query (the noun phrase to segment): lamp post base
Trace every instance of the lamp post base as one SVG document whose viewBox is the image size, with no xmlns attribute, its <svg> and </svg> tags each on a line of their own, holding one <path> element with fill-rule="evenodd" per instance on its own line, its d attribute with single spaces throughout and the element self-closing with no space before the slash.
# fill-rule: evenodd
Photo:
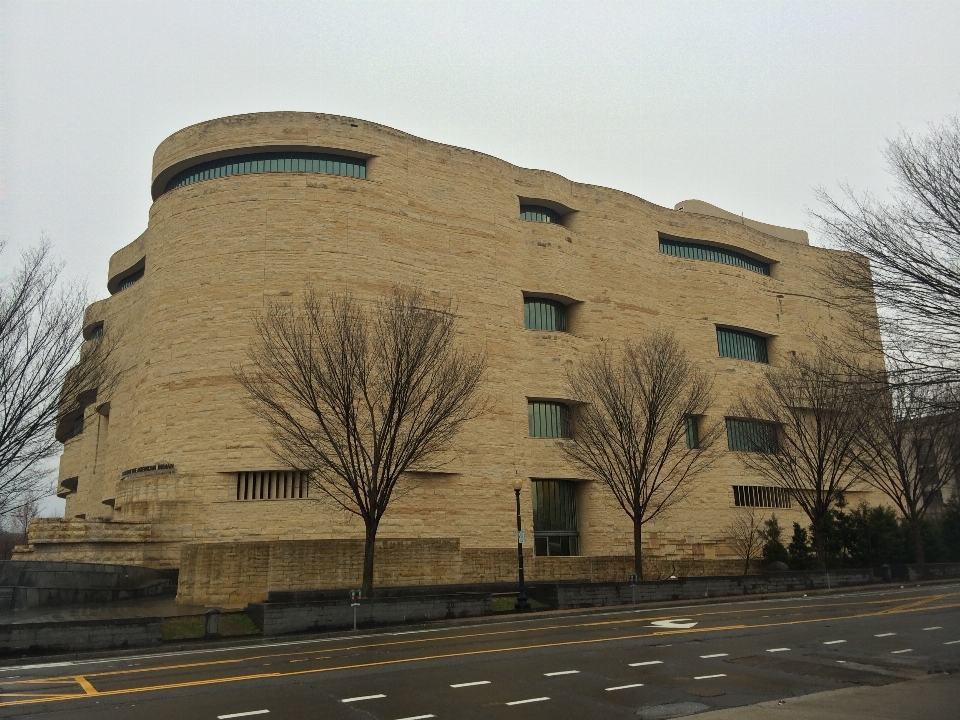
<svg viewBox="0 0 960 720">
<path fill-rule="evenodd" d="M 525 594 L 521 592 L 518 596 L 515 606 L 515 611 L 528 611 L 531 609 L 529 605 L 528 600 Z"/>
</svg>

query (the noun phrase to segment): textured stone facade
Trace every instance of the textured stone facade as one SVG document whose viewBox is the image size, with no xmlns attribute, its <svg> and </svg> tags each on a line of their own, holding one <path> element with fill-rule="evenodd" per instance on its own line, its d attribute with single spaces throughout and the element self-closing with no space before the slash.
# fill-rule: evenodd
<svg viewBox="0 0 960 720">
<path fill-rule="evenodd" d="M 145 233 L 111 257 L 108 278 L 113 295 L 90 306 L 86 319 L 120 335 L 122 378 L 114 393 L 87 407 L 83 432 L 66 441 L 59 470 L 68 521 L 36 524 L 21 558 L 132 562 L 175 568 L 185 545 L 300 540 L 354 540 L 363 536 L 359 521 L 319 499 L 237 501 L 236 472 L 280 470 L 266 450 L 264 427 L 244 409 L 233 373 L 253 338 L 252 316 L 272 300 L 297 297 L 308 281 L 322 291 L 351 292 L 364 302 L 387 294 L 395 284 L 414 285 L 457 304 L 463 344 L 485 351 L 490 365 L 484 390 L 493 408 L 463 431 L 441 472 L 412 478 L 383 518 L 380 538 L 457 539 L 460 553 L 515 549 L 513 478 L 579 479 L 552 440 L 528 438 L 527 398 L 566 399 L 565 370 L 604 339 L 621 340 L 662 325 L 673 329 L 684 347 L 716 375 L 716 401 L 709 418 L 720 419 L 740 394 L 753 388 L 766 368 L 763 364 L 718 357 L 716 327 L 725 325 L 769 335 L 770 362 L 776 366 L 792 353 L 811 350 L 810 332 L 837 335 L 847 320 L 823 303 L 817 272 L 836 252 L 807 245 L 805 233 L 743 220 L 693 200 L 669 210 L 616 190 L 573 182 L 550 172 L 524 169 L 481 153 L 422 140 L 384 126 L 337 116 L 301 113 L 265 113 L 214 120 L 184 129 L 162 142 L 154 157 L 154 199 Z M 718 562 L 733 558 L 721 531 L 735 513 L 731 485 L 762 485 L 727 451 L 674 511 L 648 526 L 646 541 L 652 559 L 679 562 Z M 206 180 L 163 193 L 166 181 L 182 168 L 229 154 L 280 149 L 308 150 L 366 157 L 367 178 L 287 172 L 240 175 Z M 590 557 L 627 556 L 633 551 L 630 522 L 603 486 L 584 480 L 577 491 L 580 554 Z M 659 233 L 733 248 L 771 263 L 770 276 L 734 266 L 675 257 L 659 252 Z M 559 296 L 572 301 L 567 333 L 524 330 L 523 293 Z M 519 220 L 520 202 L 541 203 L 564 211 L 562 225 Z M 522 493 L 525 526 L 532 530 L 530 482 Z M 119 282 L 140 266 L 144 277 L 121 291 Z M 787 524 L 801 516 L 795 509 L 776 511 Z"/>
</svg>

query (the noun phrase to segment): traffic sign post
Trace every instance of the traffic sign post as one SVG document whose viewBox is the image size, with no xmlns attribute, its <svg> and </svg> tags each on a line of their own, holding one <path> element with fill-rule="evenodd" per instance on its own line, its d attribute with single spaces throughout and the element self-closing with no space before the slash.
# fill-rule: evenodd
<svg viewBox="0 0 960 720">
<path fill-rule="evenodd" d="M 356 631 L 357 627 L 357 609 L 360 605 L 360 601 L 362 600 L 362 590 L 350 590 L 351 606 L 353 609 L 353 630 Z"/>
</svg>

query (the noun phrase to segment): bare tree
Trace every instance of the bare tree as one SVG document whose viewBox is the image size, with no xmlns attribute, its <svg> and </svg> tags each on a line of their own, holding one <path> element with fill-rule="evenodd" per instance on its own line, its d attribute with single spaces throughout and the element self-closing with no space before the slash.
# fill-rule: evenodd
<svg viewBox="0 0 960 720">
<path fill-rule="evenodd" d="M 957 381 L 960 377 L 960 120 L 954 116 L 919 139 L 905 133 L 887 145 L 886 158 L 896 184 L 891 202 L 882 202 L 869 195 L 857 196 L 849 187 L 844 187 L 845 198 L 837 201 L 821 188 L 818 194 L 824 210 L 813 214 L 823 236 L 833 245 L 857 254 L 835 259 L 826 272 L 836 291 L 836 299 L 862 327 L 862 317 L 872 317 L 878 308 L 885 330 L 882 348 L 878 337 L 860 335 L 875 349 L 884 351 L 904 373 L 893 373 L 892 382 L 903 383 Z"/>
<path fill-rule="evenodd" d="M 249 408 L 269 426 L 272 439 L 270 450 L 280 463 L 310 473 L 312 485 L 345 510 L 363 519 L 365 536 L 362 592 L 372 590 L 376 533 L 402 473 L 412 469 L 425 469 L 443 453 L 466 422 L 482 409 L 477 395 L 486 364 L 483 355 L 464 352 L 455 346 L 456 318 L 449 304 L 434 305 L 418 290 L 395 289 L 392 295 L 365 310 L 351 295 L 333 295 L 324 301 L 308 286 L 298 307 L 274 302 L 255 321 L 257 337 L 248 354 L 248 362 L 236 370 L 236 378 L 247 391 Z"/>
<path fill-rule="evenodd" d="M 28 539 L 29 528 L 32 521 L 40 516 L 39 501 L 37 498 L 32 498 L 20 504 L 11 514 L 12 525 L 14 533 L 18 536 L 18 540 L 19 544 L 25 544 Z"/>
<path fill-rule="evenodd" d="M 12 512 L 36 499 L 44 490 L 38 482 L 49 470 L 45 463 L 59 451 L 58 439 L 65 440 L 76 423 L 81 422 L 85 404 L 90 404 L 113 376 L 109 360 L 111 343 L 104 340 L 86 343 L 81 353 L 83 313 L 88 301 L 81 287 L 60 282 L 62 266 L 51 258 L 49 243 L 45 240 L 36 248 L 25 251 L 10 277 L 0 287 L 0 516 Z"/>
<path fill-rule="evenodd" d="M 637 341 L 624 343 L 620 353 L 603 346 L 567 374 L 571 396 L 582 404 L 577 407 L 573 438 L 560 444 L 567 457 L 590 477 L 605 483 L 633 523 L 635 571 L 642 580 L 642 527 L 682 500 L 692 479 L 713 462 L 712 448 L 719 434 L 719 425 L 708 425 L 702 417 L 712 402 L 712 381 L 678 344 L 672 332 L 658 330 Z"/>
<path fill-rule="evenodd" d="M 864 387 L 854 361 L 836 362 L 827 351 L 821 351 L 811 358 L 793 357 L 786 367 L 769 369 L 753 395 L 742 399 L 734 409 L 734 414 L 746 420 L 740 427 L 738 441 L 743 463 L 777 486 L 785 489 L 806 514 L 814 531 L 815 548 L 821 570 L 826 567 L 825 530 L 829 512 L 861 478 L 862 466 L 858 443 L 865 420 L 858 401 Z"/>
<path fill-rule="evenodd" d="M 915 563 L 925 562 L 921 533 L 923 521 L 929 510 L 939 504 L 943 490 L 952 479 L 949 466 L 951 449 L 958 445 L 957 427 L 960 422 L 960 412 L 942 412 L 944 395 L 951 395 L 952 388 L 938 388 L 932 385 L 902 384 L 892 386 L 889 393 L 865 394 L 862 411 L 867 419 L 861 441 L 862 452 L 860 460 L 865 481 L 890 499 L 910 526 L 914 548 Z"/>
<path fill-rule="evenodd" d="M 762 522 L 757 516 L 755 508 L 750 507 L 739 512 L 731 522 L 724 528 L 723 533 L 729 538 L 737 557 L 744 561 L 744 576 L 748 573 L 750 561 L 761 557 L 765 540 Z"/>
</svg>

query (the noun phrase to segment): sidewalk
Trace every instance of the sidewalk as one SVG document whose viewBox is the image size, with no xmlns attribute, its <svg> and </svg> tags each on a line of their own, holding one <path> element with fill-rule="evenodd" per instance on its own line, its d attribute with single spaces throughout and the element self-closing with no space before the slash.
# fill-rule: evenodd
<svg viewBox="0 0 960 720">
<path fill-rule="evenodd" d="M 913 720 L 935 720 L 960 717 L 960 675 L 932 675 L 925 678 L 876 687 L 861 686 L 817 693 L 747 706 L 696 714 L 697 720 Z"/>
</svg>

